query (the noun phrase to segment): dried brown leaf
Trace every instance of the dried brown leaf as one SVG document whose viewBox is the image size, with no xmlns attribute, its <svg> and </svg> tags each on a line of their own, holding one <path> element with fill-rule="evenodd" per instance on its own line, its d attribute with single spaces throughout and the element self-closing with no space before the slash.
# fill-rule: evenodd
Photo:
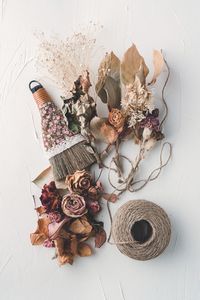
<svg viewBox="0 0 200 300">
<path fill-rule="evenodd" d="M 38 229 L 39 233 L 42 233 L 45 234 L 48 238 L 49 234 L 48 227 L 50 223 L 50 218 L 49 220 L 48 215 L 46 215 L 43 217 L 38 219 Z"/>
<path fill-rule="evenodd" d="M 45 213 L 46 213 L 46 211 L 45 207 L 41 206 L 39 207 L 38 207 L 35 209 L 38 213 L 40 216 Z"/>
<path fill-rule="evenodd" d="M 55 242 L 56 252 L 57 257 L 60 265 L 63 265 L 67 263 L 72 264 L 73 262 L 73 255 L 67 252 L 66 253 L 65 244 L 65 240 L 61 238 L 57 238 L 54 242 Z"/>
<path fill-rule="evenodd" d="M 41 233 L 31 233 L 30 236 L 30 238 L 32 245 L 39 245 L 43 244 L 46 239 L 47 238 L 45 234 Z"/>
<path fill-rule="evenodd" d="M 106 234 L 105 230 L 101 227 L 98 231 L 95 236 L 95 246 L 96 248 L 100 248 L 106 241 Z"/>
<path fill-rule="evenodd" d="M 148 84 L 154 84 L 156 81 L 158 76 L 159 76 L 163 69 L 165 62 L 164 64 L 164 59 L 162 54 L 161 51 L 155 50 L 153 52 L 153 60 L 154 68 L 154 72 L 151 82 Z"/>
<path fill-rule="evenodd" d="M 121 97 L 120 78 L 120 61 L 118 57 L 112 52 L 108 54 L 106 54 L 106 55 L 100 64 L 98 71 L 98 81 L 96 85 L 96 90 L 97 94 L 104 103 L 107 103 L 109 108 L 119 108 L 120 106 Z"/>
<path fill-rule="evenodd" d="M 32 182 L 37 186 L 40 188 L 41 188 L 48 182 L 50 182 L 55 179 L 53 179 L 53 174 L 51 166 L 48 167 L 41 172 Z"/>
<path fill-rule="evenodd" d="M 77 219 L 73 222 L 71 224 L 69 228 L 72 233 L 77 234 L 90 234 L 93 228 L 88 221 L 84 218 L 80 218 L 78 219 Z"/>
<path fill-rule="evenodd" d="M 94 117 L 91 121 L 90 124 L 90 130 L 95 139 L 105 143 L 108 144 L 112 144 L 117 140 L 118 136 L 118 134 L 114 127 L 109 124 L 108 125 L 108 120 L 105 118 Z"/>
<path fill-rule="evenodd" d="M 37 187 L 39 187 L 41 190 L 45 183 L 46 184 L 48 182 L 54 181 L 53 171 L 52 170 L 51 166 L 50 166 L 46 168 L 32 181 Z M 55 181 L 57 189 L 66 189 L 66 185 L 65 185 L 64 181 Z"/>
<path fill-rule="evenodd" d="M 70 243 L 70 252 L 73 256 L 77 255 L 78 251 L 77 249 L 78 245 L 77 239 L 75 235 L 73 236 L 71 236 Z"/>
<path fill-rule="evenodd" d="M 132 45 L 125 53 L 121 63 L 121 78 L 122 82 L 126 85 L 131 84 L 134 82 L 136 74 L 138 76 L 142 84 L 145 82 L 146 76 L 147 76 L 149 72 L 148 68 L 145 63 L 144 59 L 139 53 L 135 45 Z"/>
<path fill-rule="evenodd" d="M 71 234 L 65 230 L 66 229 L 62 227 L 59 231 L 59 237 L 63 238 L 64 239 L 69 240 L 71 238 Z"/>
<path fill-rule="evenodd" d="M 34 245 L 39 245 L 43 243 L 48 237 L 48 226 L 50 222 L 50 221 L 47 215 L 46 214 L 42 217 L 38 219 L 38 224 L 37 228 L 35 232 L 30 234 L 31 243 Z"/>
<path fill-rule="evenodd" d="M 107 77 L 103 86 L 100 90 L 99 89 L 98 95 L 101 99 L 103 102 L 108 104 L 109 110 L 113 108 L 120 108 L 121 98 L 121 90 L 119 85 L 112 77 L 108 76 Z"/>
<path fill-rule="evenodd" d="M 103 193 L 102 196 L 104 199 L 110 202 L 114 203 L 118 200 L 118 196 L 117 195 L 113 193 L 111 194 L 107 193 Z"/>
<path fill-rule="evenodd" d="M 91 248 L 88 244 L 84 243 L 79 243 L 78 246 L 78 253 L 81 257 L 90 256 L 92 255 L 92 250 Z"/>
<path fill-rule="evenodd" d="M 52 239 L 56 239 L 58 235 L 60 232 L 60 231 L 64 225 L 65 224 L 71 219 L 67 217 L 65 217 L 62 221 L 57 223 L 58 222 L 53 222 L 48 225 L 48 236 Z"/>
<path fill-rule="evenodd" d="M 98 93 L 100 89 L 101 89 L 105 82 L 105 80 L 108 75 L 118 82 L 120 81 L 120 62 L 119 58 L 115 55 L 113 51 L 111 53 L 107 53 L 101 62 L 98 69 L 98 81 L 96 85 L 96 89 L 97 93 Z"/>
</svg>

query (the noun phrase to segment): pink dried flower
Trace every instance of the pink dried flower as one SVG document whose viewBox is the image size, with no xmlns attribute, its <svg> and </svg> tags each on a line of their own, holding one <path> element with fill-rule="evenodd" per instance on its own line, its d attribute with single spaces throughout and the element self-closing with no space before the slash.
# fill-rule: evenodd
<svg viewBox="0 0 200 300">
<path fill-rule="evenodd" d="M 87 213 L 86 205 L 85 201 L 83 197 L 79 195 L 74 193 L 71 193 L 64 196 L 62 202 L 62 209 L 64 214 L 70 217 L 76 218 L 81 216 Z"/>
<path fill-rule="evenodd" d="M 44 247 L 50 248 L 55 247 L 55 244 L 53 240 L 47 239 L 46 239 L 43 244 Z"/>
<path fill-rule="evenodd" d="M 57 212 L 58 211 L 54 211 L 49 213 L 49 217 L 51 221 L 51 222 L 55 222 L 58 223 L 62 220 L 62 216 L 61 213 Z"/>
<path fill-rule="evenodd" d="M 96 215 L 101 209 L 100 203 L 99 202 L 95 200 L 96 201 L 92 201 L 88 200 L 87 202 L 87 206 L 90 213 L 94 215 Z"/>
</svg>

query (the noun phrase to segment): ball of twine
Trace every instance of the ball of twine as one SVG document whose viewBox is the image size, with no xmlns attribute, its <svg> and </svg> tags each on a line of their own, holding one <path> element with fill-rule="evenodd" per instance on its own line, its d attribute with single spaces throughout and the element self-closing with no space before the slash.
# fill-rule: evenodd
<svg viewBox="0 0 200 300">
<path fill-rule="evenodd" d="M 114 242 L 119 250 L 125 255 L 138 260 L 148 260 L 156 257 L 162 253 L 169 243 L 171 234 L 171 228 L 170 221 L 167 215 L 163 209 L 154 203 L 144 200 L 131 200 L 126 203 L 119 208 L 115 215 L 113 219 L 112 226 L 112 235 Z"/>
</svg>

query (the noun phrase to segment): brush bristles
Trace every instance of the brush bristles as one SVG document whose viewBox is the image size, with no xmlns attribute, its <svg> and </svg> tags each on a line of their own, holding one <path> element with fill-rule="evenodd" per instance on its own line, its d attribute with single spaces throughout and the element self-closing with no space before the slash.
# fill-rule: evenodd
<svg viewBox="0 0 200 300">
<path fill-rule="evenodd" d="M 77 170 L 87 169 L 91 165 L 96 162 L 94 155 L 87 151 L 85 144 L 85 140 L 75 145 L 59 154 L 56 155 L 49 160 L 52 166 L 54 178 L 56 180 L 63 180 L 68 174 L 72 174 Z"/>
</svg>

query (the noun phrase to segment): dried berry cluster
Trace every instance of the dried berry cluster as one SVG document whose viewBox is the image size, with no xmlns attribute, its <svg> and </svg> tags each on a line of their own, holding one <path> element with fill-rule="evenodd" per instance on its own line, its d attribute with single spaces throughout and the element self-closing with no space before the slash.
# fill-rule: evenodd
<svg viewBox="0 0 200 300">
<path fill-rule="evenodd" d="M 61 265 L 67 263 L 73 264 L 73 260 L 76 255 L 83 256 L 88 256 L 92 254 L 92 248 L 85 242 L 91 237 L 95 237 L 95 246 L 99 248 L 106 241 L 106 235 L 103 227 L 103 223 L 99 222 L 94 219 L 97 213 L 101 210 L 100 199 L 103 193 L 102 185 L 99 181 L 95 182 L 90 174 L 84 170 L 80 171 L 76 171 L 73 175 L 68 175 L 66 179 L 66 191 L 63 197 L 60 195 L 59 191 L 56 187 L 55 182 L 51 182 L 43 187 L 40 199 L 42 205 L 36 209 L 39 215 L 38 222 L 38 227 L 36 231 L 31 234 L 31 241 L 33 245 L 37 245 L 42 244 L 47 247 L 56 247 L 56 255 Z"/>
</svg>

